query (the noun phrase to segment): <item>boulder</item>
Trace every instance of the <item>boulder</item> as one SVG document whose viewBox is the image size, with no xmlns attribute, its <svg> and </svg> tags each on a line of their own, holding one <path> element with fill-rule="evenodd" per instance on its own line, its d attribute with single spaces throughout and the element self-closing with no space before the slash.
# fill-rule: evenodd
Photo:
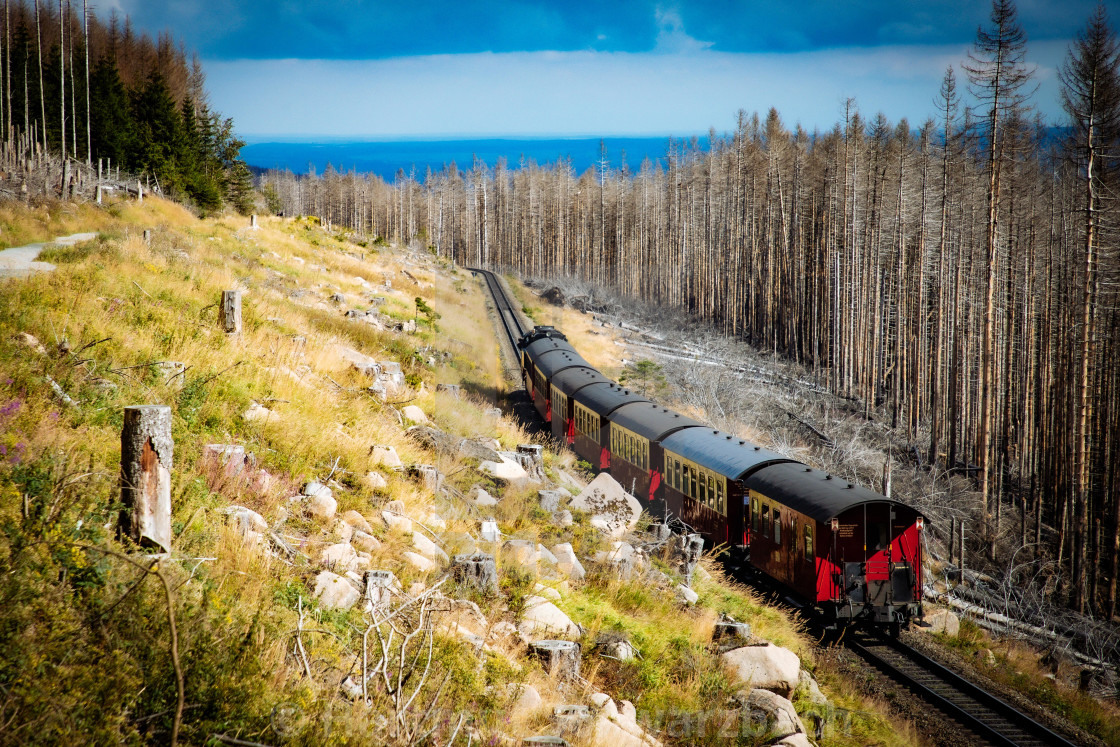
<svg viewBox="0 0 1120 747">
<path fill-rule="evenodd" d="M 239 506 L 233 506 L 227 509 L 229 516 L 229 524 L 235 528 L 243 538 L 254 543 L 259 540 L 262 534 L 268 530 L 268 524 L 260 514 L 250 509 Z"/>
<path fill-rule="evenodd" d="M 350 363 L 352 367 L 360 372 L 370 376 L 377 376 L 381 371 L 381 366 L 372 358 L 352 348 L 341 345 L 336 345 L 334 349 L 337 354 L 344 360 Z"/>
<path fill-rule="evenodd" d="M 446 521 L 437 513 L 429 511 L 424 519 L 424 523 L 430 528 L 440 531 L 445 531 L 447 527 Z"/>
<path fill-rule="evenodd" d="M 381 542 L 373 535 L 361 530 L 355 530 L 351 539 L 351 544 L 358 550 L 369 553 L 378 552 L 381 548 Z"/>
<path fill-rule="evenodd" d="M 501 461 L 501 456 L 498 452 L 499 444 L 492 439 L 486 439 L 476 438 L 474 439 L 463 439 L 457 444 L 458 454 L 463 457 L 479 459 L 485 461 L 492 461 L 497 462 Z"/>
<path fill-rule="evenodd" d="M 543 700 L 536 688 L 527 684 L 510 683 L 505 687 L 512 701 L 509 706 L 508 712 L 511 718 L 516 719 L 525 718 L 535 713 L 543 704 Z"/>
<path fill-rule="evenodd" d="M 313 596 L 318 599 L 321 606 L 328 609 L 349 609 L 361 599 L 361 593 L 353 584 L 344 577 L 328 571 L 323 571 L 317 575 L 313 592 Z"/>
<path fill-rule="evenodd" d="M 959 617 L 951 611 L 946 609 L 934 609 L 926 612 L 923 619 L 924 625 L 917 629 L 929 633 L 943 633 L 948 636 L 955 637 L 959 634 L 960 622 Z"/>
<path fill-rule="evenodd" d="M 321 552 L 319 561 L 322 566 L 340 573 L 355 570 L 357 566 L 357 551 L 348 543 L 338 543 L 327 547 Z"/>
<path fill-rule="evenodd" d="M 770 644 L 758 646 L 745 646 L 724 653 L 721 658 L 724 668 L 733 682 L 771 691 L 787 698 L 797 686 L 801 668 L 798 656 L 787 649 Z"/>
<path fill-rule="evenodd" d="M 807 670 L 802 669 L 799 674 L 799 679 L 798 690 L 804 692 L 806 698 L 814 705 L 822 706 L 830 704 L 827 698 L 821 691 L 818 684 L 811 674 Z"/>
<path fill-rule="evenodd" d="M 431 465 L 418 464 L 408 466 L 408 472 L 409 476 L 421 483 L 427 490 L 433 493 L 438 493 L 441 489 L 443 485 L 445 477 L 437 468 Z"/>
<path fill-rule="evenodd" d="M 476 485 L 467 495 L 467 499 L 477 507 L 482 508 L 488 508 L 497 505 L 498 501 L 482 488 Z"/>
<path fill-rule="evenodd" d="M 370 460 L 375 465 L 382 465 L 389 468 L 398 468 L 403 467 L 403 463 L 393 446 L 389 445 L 373 445 L 370 450 Z"/>
<path fill-rule="evenodd" d="M 517 489 L 524 489 L 529 484 L 529 475 L 519 463 L 501 455 L 501 461 L 482 461 L 478 468 L 480 472 L 489 476 L 501 483 Z"/>
<path fill-rule="evenodd" d="M 306 485 L 302 493 L 307 497 L 305 506 L 308 512 L 319 519 L 327 521 L 334 518 L 337 510 L 337 502 L 331 490 L 317 482 L 311 482 Z"/>
<path fill-rule="evenodd" d="M 480 526 L 480 536 L 483 541 L 488 542 L 495 542 L 500 541 L 502 534 L 498 526 L 497 522 L 491 519 L 481 521 Z"/>
<path fill-rule="evenodd" d="M 693 606 L 699 601 L 699 597 L 698 593 L 683 584 L 679 584 L 675 590 L 676 598 L 678 602 L 686 606 Z"/>
<path fill-rule="evenodd" d="M 456 629 L 469 632 L 473 636 L 481 638 L 486 635 L 489 625 L 487 619 L 475 602 L 462 599 L 443 599 L 431 613 L 431 620 L 434 626 L 452 630 Z"/>
<path fill-rule="evenodd" d="M 750 733 L 767 733 L 772 740 L 782 739 L 794 734 L 804 734 L 805 729 L 793 705 L 789 700 L 766 689 L 755 688 L 751 690 L 746 700 L 743 717 L 748 720 Z"/>
<path fill-rule="evenodd" d="M 380 472 L 374 471 L 368 471 L 364 478 L 365 484 L 372 489 L 377 490 L 383 489 L 387 487 L 388 483 L 385 477 Z"/>
<path fill-rule="evenodd" d="M 427 416 L 421 408 L 415 405 L 408 405 L 401 409 L 402 416 L 407 420 L 416 423 L 423 424 L 429 422 Z"/>
<path fill-rule="evenodd" d="M 372 529 L 365 517 L 355 510 L 349 510 L 342 515 L 342 521 L 349 525 L 356 530 L 360 530 L 368 534 L 372 533 Z"/>
<path fill-rule="evenodd" d="M 402 553 L 403 559 L 409 563 L 415 569 L 422 573 L 427 573 L 433 570 L 437 566 L 433 561 L 422 555 L 408 551 Z"/>
<path fill-rule="evenodd" d="M 447 554 L 430 539 L 419 531 L 413 531 L 412 536 L 412 542 L 414 549 L 422 555 L 430 560 L 438 562 L 446 562 L 448 558 Z"/>
<path fill-rule="evenodd" d="M 576 580 L 582 580 L 586 575 L 585 570 L 577 557 L 571 544 L 569 543 L 562 543 L 554 546 L 551 550 L 557 561 L 556 564 L 558 570 L 567 577 Z"/>
<path fill-rule="evenodd" d="M 543 597 L 535 595 L 531 595 L 525 599 L 521 621 L 518 627 L 520 632 L 528 638 L 535 639 L 555 637 L 572 638 L 578 638 L 581 634 L 580 628 L 562 611 L 554 604 Z"/>
<path fill-rule="evenodd" d="M 555 602 L 560 602 L 562 599 L 560 592 L 556 589 L 544 585 L 538 582 L 534 586 L 534 593 Z"/>
<path fill-rule="evenodd" d="M 554 517 L 557 525 L 563 528 L 571 527 L 574 522 L 573 516 L 571 512 L 567 510 L 563 510 Z"/>
<path fill-rule="evenodd" d="M 796 733 L 785 737 L 780 741 L 775 743 L 775 747 L 814 747 L 813 743 L 805 733 Z"/>
<path fill-rule="evenodd" d="M 47 356 L 47 350 L 35 336 L 25 332 L 20 332 L 13 336 L 14 340 L 21 345 L 28 348 L 39 355 Z"/>
<path fill-rule="evenodd" d="M 355 529 L 350 525 L 339 519 L 336 523 L 333 530 L 334 534 L 339 538 L 341 542 L 349 542 L 352 540 Z"/>
<path fill-rule="evenodd" d="M 512 539 L 503 543 L 501 560 L 503 564 L 515 565 L 522 570 L 535 574 L 538 570 L 540 556 L 536 544 L 529 540 Z"/>
<path fill-rule="evenodd" d="M 381 511 L 382 520 L 390 530 L 397 530 L 406 533 L 412 533 L 413 529 L 413 524 L 411 519 L 389 510 Z"/>
<path fill-rule="evenodd" d="M 610 544 L 610 549 L 598 552 L 594 555 L 593 560 L 605 572 L 616 578 L 626 580 L 634 576 L 636 572 L 644 568 L 646 564 L 645 556 L 628 543 L 617 540 Z"/>
<path fill-rule="evenodd" d="M 620 537 L 635 526 L 642 512 L 642 505 L 607 473 L 601 473 L 577 496 L 570 502 L 570 508 L 591 514 L 591 525 L 608 536 Z"/>
<path fill-rule="evenodd" d="M 279 415 L 273 411 L 266 408 L 258 403 L 253 402 L 248 409 L 242 414 L 243 420 L 251 422 L 259 421 L 266 422 L 272 422 L 279 419 Z"/>
</svg>

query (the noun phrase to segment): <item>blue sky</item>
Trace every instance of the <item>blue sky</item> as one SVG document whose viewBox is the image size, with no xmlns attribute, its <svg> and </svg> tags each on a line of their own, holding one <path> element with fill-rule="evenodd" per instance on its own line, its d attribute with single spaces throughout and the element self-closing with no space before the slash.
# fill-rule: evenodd
<svg viewBox="0 0 1120 747">
<path fill-rule="evenodd" d="M 775 105 L 788 125 L 828 128 L 839 118 L 844 99 L 853 96 L 866 116 L 882 111 L 893 120 L 907 116 L 915 125 L 934 113 L 933 99 L 947 64 L 959 65 L 991 9 L 988 2 L 933 0 L 854 0 L 650 2 L 646 0 L 540 1 L 460 0 L 456 2 L 344 0 L 103 0 L 98 10 L 128 15 L 137 29 L 171 32 L 203 57 L 213 106 L 236 120 L 239 131 L 254 138 L 283 136 L 356 138 L 516 136 L 685 135 L 731 129 L 738 109 L 763 112 Z M 1028 58 L 1037 66 L 1035 108 L 1054 122 L 1059 118 L 1056 72 L 1070 42 L 1096 6 L 1093 0 L 1018 0 L 1019 18 L 1029 37 Z M 1120 21 L 1120 0 L 1113 0 L 1109 14 Z"/>
</svg>

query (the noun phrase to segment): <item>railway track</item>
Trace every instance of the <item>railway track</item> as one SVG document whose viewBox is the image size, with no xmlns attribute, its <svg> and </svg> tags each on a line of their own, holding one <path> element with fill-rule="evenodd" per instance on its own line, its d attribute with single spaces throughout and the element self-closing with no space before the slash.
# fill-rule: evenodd
<svg viewBox="0 0 1120 747">
<path fill-rule="evenodd" d="M 486 284 L 496 308 L 497 314 L 504 334 L 503 345 L 508 342 L 512 361 L 518 361 L 517 348 L 517 342 L 523 334 L 529 330 L 529 326 L 525 323 L 517 306 L 495 273 L 481 268 L 466 268 L 471 272 L 480 276 Z"/>
<path fill-rule="evenodd" d="M 898 641 L 885 638 L 874 632 L 857 628 L 848 631 L 842 643 L 892 679 L 907 686 L 926 702 L 934 706 L 990 744 L 1001 747 L 1074 747 L 1074 743 L 1057 734 L 1002 700 L 937 662 Z"/>
<path fill-rule="evenodd" d="M 862 628 L 852 627 L 838 641 L 870 663 L 886 676 L 913 691 L 917 697 L 933 706 L 989 744 L 999 747 L 1076 747 L 1074 743 L 1062 737 L 1000 699 L 940 664 L 900 642 Z M 516 342 L 529 328 L 501 281 L 493 272 L 478 268 L 467 268 L 484 279 L 494 302 L 504 336 L 502 347 L 508 342 L 513 361 L 518 360 Z M 764 581 L 760 574 L 740 568 L 729 567 L 736 577 L 766 592 L 776 602 L 787 606 L 799 613 L 807 611 L 786 598 L 787 592 Z M 532 417 L 535 412 L 530 405 L 526 416 Z"/>
</svg>

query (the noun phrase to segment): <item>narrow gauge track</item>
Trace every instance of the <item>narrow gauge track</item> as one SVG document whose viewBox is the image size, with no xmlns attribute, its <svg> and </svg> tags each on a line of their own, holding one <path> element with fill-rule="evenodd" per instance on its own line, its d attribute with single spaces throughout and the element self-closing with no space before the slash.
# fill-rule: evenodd
<svg viewBox="0 0 1120 747">
<path fill-rule="evenodd" d="M 922 700 L 934 706 L 985 741 L 998 747 L 1077 747 L 1072 743 L 988 692 L 940 664 L 898 641 L 885 638 L 876 632 L 853 626 L 838 641 L 869 662 L 891 679 L 911 689 Z M 478 268 L 467 268 L 485 279 L 506 336 L 516 361 L 518 340 L 529 329 L 498 277 L 491 271 Z M 762 581 L 761 575 L 738 568 L 729 568 L 738 579 L 771 593 L 772 597 L 802 614 L 806 610 L 786 601 L 784 590 Z"/>
<path fill-rule="evenodd" d="M 884 638 L 876 632 L 856 628 L 848 631 L 842 643 L 893 679 L 906 685 L 920 697 L 991 744 L 1000 747 L 1074 747 L 1074 744 L 985 690 L 937 662 L 900 642 Z"/>
<path fill-rule="evenodd" d="M 481 276 L 485 281 L 497 310 L 498 315 L 512 354 L 512 361 L 519 361 L 517 346 L 518 339 L 529 330 L 515 304 L 495 273 L 491 271 L 479 268 L 466 268 L 471 272 Z"/>
</svg>

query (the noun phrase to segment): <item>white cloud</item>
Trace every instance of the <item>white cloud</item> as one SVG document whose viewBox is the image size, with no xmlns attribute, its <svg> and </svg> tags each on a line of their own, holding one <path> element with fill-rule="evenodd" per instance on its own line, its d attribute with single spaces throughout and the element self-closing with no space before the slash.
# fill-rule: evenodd
<svg viewBox="0 0 1120 747">
<path fill-rule="evenodd" d="M 235 119 L 240 131 L 254 135 L 313 135 L 380 138 L 503 135 L 685 135 L 732 128 L 738 109 L 763 113 L 774 105 L 790 127 L 799 122 L 807 129 L 829 129 L 839 118 L 843 99 L 854 96 L 866 116 L 882 111 L 894 121 L 906 116 L 914 125 L 935 114 L 933 102 L 946 66 L 964 59 L 964 47 L 933 46 L 830 50 L 791 54 L 734 54 L 705 51 L 682 54 L 651 53 L 549 52 L 423 56 L 369 61 L 248 60 L 206 63 L 214 107 Z M 1040 66 L 1035 103 L 1046 117 L 1059 115 L 1053 70 L 1064 53 L 1064 44 L 1034 44 L 1031 56 Z"/>
<path fill-rule="evenodd" d="M 659 7 L 655 9 L 655 14 L 658 30 L 654 51 L 665 54 L 691 54 L 700 52 L 710 49 L 715 42 L 697 40 L 686 33 L 681 16 L 675 8 L 666 10 Z"/>
</svg>

